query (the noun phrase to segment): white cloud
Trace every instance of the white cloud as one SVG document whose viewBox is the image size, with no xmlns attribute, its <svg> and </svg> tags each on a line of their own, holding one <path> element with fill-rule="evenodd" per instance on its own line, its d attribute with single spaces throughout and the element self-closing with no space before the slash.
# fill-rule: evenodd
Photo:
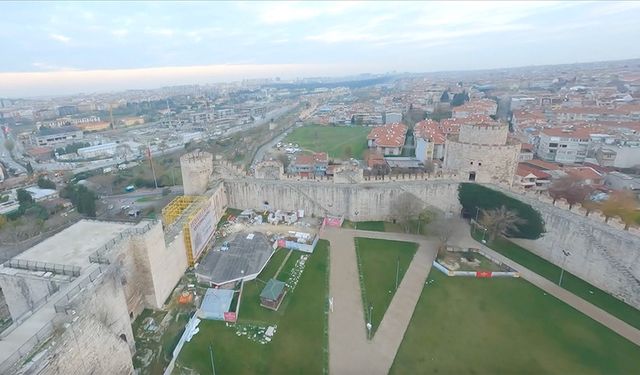
<svg viewBox="0 0 640 375">
<path fill-rule="evenodd" d="M 116 37 L 120 38 L 124 38 L 125 37 L 129 34 L 129 30 L 124 28 L 120 29 L 116 29 L 111 31 L 111 34 Z"/>
<path fill-rule="evenodd" d="M 258 8 L 258 17 L 261 22 L 268 24 L 278 24 L 307 21 L 322 16 L 336 16 L 363 4 L 358 2 L 338 2 L 326 1 L 321 3 L 307 2 L 286 2 L 268 3 Z"/>
<path fill-rule="evenodd" d="M 50 39 L 66 44 L 68 44 L 71 42 L 71 38 L 61 34 L 54 33 L 50 33 L 49 36 Z"/>
</svg>

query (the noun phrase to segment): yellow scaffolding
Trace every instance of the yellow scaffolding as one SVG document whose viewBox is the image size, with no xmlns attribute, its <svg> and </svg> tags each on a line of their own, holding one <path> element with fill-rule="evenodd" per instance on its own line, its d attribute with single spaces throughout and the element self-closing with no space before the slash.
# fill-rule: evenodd
<svg viewBox="0 0 640 375">
<path fill-rule="evenodd" d="M 182 213 L 194 202 L 201 198 L 197 196 L 179 196 L 174 199 L 162 209 L 162 216 L 165 227 L 175 222 Z"/>
</svg>

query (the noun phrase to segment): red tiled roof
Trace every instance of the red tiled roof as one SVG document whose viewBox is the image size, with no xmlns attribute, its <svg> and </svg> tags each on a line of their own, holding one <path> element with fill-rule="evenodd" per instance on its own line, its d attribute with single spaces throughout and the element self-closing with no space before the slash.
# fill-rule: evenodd
<svg viewBox="0 0 640 375">
<path fill-rule="evenodd" d="M 542 179 L 550 179 L 551 175 L 537 168 L 527 164 L 523 163 L 519 163 L 517 168 L 516 175 L 523 177 L 524 177 L 530 174 L 532 174 L 537 177 L 535 178 Z"/>
<path fill-rule="evenodd" d="M 532 159 L 522 163 L 527 164 L 545 170 L 557 170 L 561 169 L 557 164 L 537 159 Z"/>
<path fill-rule="evenodd" d="M 570 168 L 566 168 L 564 171 L 568 174 L 574 177 L 578 178 L 582 180 L 598 180 L 602 178 L 602 175 L 592 168 L 590 167 L 574 167 Z"/>
<path fill-rule="evenodd" d="M 374 128 L 368 135 L 367 139 L 374 140 L 376 145 L 382 147 L 400 147 L 404 145 L 407 130 L 407 126 L 399 123 L 394 124 L 386 125 Z"/>
</svg>

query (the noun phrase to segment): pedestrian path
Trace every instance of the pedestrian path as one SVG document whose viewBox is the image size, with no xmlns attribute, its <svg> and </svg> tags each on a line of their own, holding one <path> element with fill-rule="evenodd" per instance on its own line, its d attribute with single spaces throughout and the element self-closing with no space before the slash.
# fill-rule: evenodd
<svg viewBox="0 0 640 375">
<path fill-rule="evenodd" d="M 409 323 L 436 254 L 436 242 L 427 240 L 421 236 L 404 234 L 341 229 L 325 229 L 320 236 L 330 241 L 330 293 L 333 300 L 333 310 L 329 316 L 329 369 L 331 374 L 387 374 L 391 366 Z M 359 280 L 359 276 L 354 241 L 355 237 L 362 237 L 413 242 L 419 243 L 418 249 L 394 296 L 392 301 L 372 341 L 367 340 L 367 334 Z"/>
</svg>

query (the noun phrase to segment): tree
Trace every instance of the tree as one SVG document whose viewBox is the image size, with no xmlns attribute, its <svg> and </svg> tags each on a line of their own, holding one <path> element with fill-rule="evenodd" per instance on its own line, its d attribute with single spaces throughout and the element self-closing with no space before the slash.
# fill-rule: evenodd
<svg viewBox="0 0 640 375">
<path fill-rule="evenodd" d="M 21 207 L 23 206 L 27 207 L 32 204 L 34 203 L 34 202 L 33 198 L 29 192 L 24 189 L 17 189 L 17 198 L 19 203 Z"/>
<path fill-rule="evenodd" d="M 405 233 L 409 233 L 411 220 L 415 220 L 422 209 L 422 204 L 417 199 L 407 192 L 404 192 L 397 197 L 392 207 L 392 215 L 399 224 L 401 224 Z"/>
<path fill-rule="evenodd" d="M 46 189 L 56 189 L 56 186 L 54 182 L 42 176 L 40 176 L 37 181 L 37 184 L 39 188 Z"/>
<path fill-rule="evenodd" d="M 578 179 L 571 176 L 566 176 L 553 182 L 549 188 L 548 191 L 550 195 L 554 200 L 554 202 L 559 199 L 565 199 L 570 206 L 584 202 L 587 197 L 594 189 L 584 184 Z"/>
<path fill-rule="evenodd" d="M 436 235 L 440 241 L 441 245 L 445 245 L 453 232 L 454 227 L 452 218 L 445 215 L 439 215 L 433 222 L 430 226 L 432 233 Z"/>
<path fill-rule="evenodd" d="M 29 175 L 32 175 L 33 173 L 33 168 L 30 162 L 28 162 L 26 166 L 26 169 Z"/>
<path fill-rule="evenodd" d="M 526 224 L 519 224 L 517 230 L 510 234 L 519 238 L 536 239 L 540 237 L 545 231 L 545 224 L 540 213 L 530 205 L 514 198 L 510 197 L 503 193 L 478 184 L 466 183 L 460 183 L 458 190 L 458 195 L 459 201 L 463 208 L 463 216 L 468 218 L 476 216 L 482 210 L 487 210 L 496 209 L 503 205 L 508 209 L 517 212 L 518 216 L 526 220 Z"/>
<path fill-rule="evenodd" d="M 517 212 L 508 209 L 503 204 L 500 208 L 488 210 L 482 210 L 482 215 L 480 219 L 480 223 L 489 234 L 490 241 L 493 241 L 499 235 L 506 235 L 513 232 L 517 232 L 518 226 L 527 222 L 518 216 Z"/>
<path fill-rule="evenodd" d="M 635 195 L 629 191 L 619 191 L 611 194 L 608 199 L 600 204 L 600 208 L 604 215 L 608 218 L 619 216 L 627 225 L 635 225 L 640 217 L 640 213 L 637 209 L 638 205 L 638 201 Z"/>
<path fill-rule="evenodd" d="M 436 216 L 434 212 L 433 212 L 427 208 L 421 211 L 418 215 L 418 234 L 422 234 L 422 230 L 424 226 L 430 224 L 433 220 L 435 216 Z"/>
</svg>

